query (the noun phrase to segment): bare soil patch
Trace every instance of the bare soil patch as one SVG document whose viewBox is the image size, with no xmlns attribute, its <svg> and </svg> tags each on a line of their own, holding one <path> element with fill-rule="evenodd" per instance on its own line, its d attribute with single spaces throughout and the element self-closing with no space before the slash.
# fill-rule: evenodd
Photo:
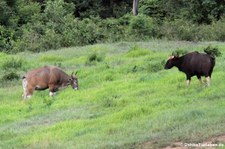
<svg viewBox="0 0 225 149">
<path fill-rule="evenodd" d="M 225 134 L 222 134 L 224 135 L 220 135 L 215 137 L 210 138 L 204 142 L 194 143 L 175 142 L 170 144 L 169 146 L 163 147 L 160 149 L 215 149 L 221 147 L 225 147 Z M 145 142 L 139 147 L 142 149 L 155 149 L 155 146 L 153 142 L 151 141 L 147 141 L 149 142 Z"/>
</svg>

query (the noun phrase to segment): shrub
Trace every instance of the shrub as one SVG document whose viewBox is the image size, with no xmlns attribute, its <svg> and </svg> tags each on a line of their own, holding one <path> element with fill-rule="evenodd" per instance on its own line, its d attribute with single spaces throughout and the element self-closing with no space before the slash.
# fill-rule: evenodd
<svg viewBox="0 0 225 149">
<path fill-rule="evenodd" d="M 18 80 L 20 77 L 16 72 L 12 71 L 5 73 L 2 78 L 1 80 L 4 81 L 11 81 L 15 79 Z"/>
<path fill-rule="evenodd" d="M 29 26 L 25 26 L 23 27 L 25 28 L 21 29 L 23 33 L 23 36 L 19 39 L 16 40 L 13 44 L 13 48 L 12 52 L 15 53 L 25 51 L 39 52 L 40 51 L 43 49 L 41 43 L 42 35 L 38 33 L 38 32 L 34 30 L 36 29 L 29 28 Z"/>
<path fill-rule="evenodd" d="M 128 30 L 129 34 L 133 37 L 137 37 L 134 39 L 144 39 L 154 37 L 153 32 L 154 32 L 154 28 L 153 19 L 145 15 L 139 15 L 137 16 L 133 16 L 130 21 Z"/>
<path fill-rule="evenodd" d="M 10 49 L 11 51 L 11 46 L 9 41 L 12 37 L 13 31 L 9 29 L 7 29 L 0 25 L 0 52 L 9 52 Z"/>
<path fill-rule="evenodd" d="M 61 47 L 60 42 L 61 44 L 61 38 L 62 38 L 60 34 L 56 33 L 56 31 L 52 29 L 47 29 L 44 36 L 42 36 L 41 41 L 41 49 L 39 50 L 45 51 L 53 49 L 57 49 Z"/>
<path fill-rule="evenodd" d="M 79 25 L 79 20 L 75 18 L 74 19 L 71 15 L 67 15 L 65 18 L 65 23 L 64 30 L 62 34 L 63 34 L 61 42 L 61 46 L 62 46 L 66 47 L 79 45 L 80 41 L 79 42 L 79 37 L 81 33 L 79 29 L 77 28 L 79 28 L 78 23 Z"/>
<path fill-rule="evenodd" d="M 160 30 L 160 31 L 162 35 L 163 36 L 168 39 L 177 40 L 183 40 L 192 41 L 196 41 L 200 39 L 199 31 L 199 27 L 195 24 L 191 22 L 186 20 L 178 19 L 179 20 L 169 21 L 164 21 L 164 22 Z"/>
<path fill-rule="evenodd" d="M 24 61 L 22 59 L 11 57 L 13 58 L 6 58 L 3 62 L 1 67 L 2 67 L 3 76 L 2 76 L 1 80 L 4 81 L 11 81 L 15 79 L 19 79 L 20 77 L 19 73 L 18 75 L 18 70 L 20 70 L 23 66 Z"/>
<path fill-rule="evenodd" d="M 104 37 L 102 33 L 101 27 L 99 26 L 99 22 L 101 22 L 100 18 L 90 18 L 85 19 L 79 22 L 79 26 L 78 30 L 80 31 L 79 33 L 80 43 L 78 44 L 82 45 L 87 44 L 91 44 L 98 43 L 100 41 L 104 40 Z"/>
<path fill-rule="evenodd" d="M 103 33 L 102 31 L 103 42 L 106 41 L 113 42 L 115 41 L 126 40 L 130 37 L 129 36 L 127 32 L 127 28 L 129 20 L 129 17 L 124 16 L 118 19 L 109 19 L 103 20 L 101 24 Z"/>
<path fill-rule="evenodd" d="M 217 37 L 213 40 L 221 41 L 225 41 L 225 16 L 224 18 L 218 21 L 213 23 L 212 26 L 213 30 L 214 28 L 214 33 L 216 36 Z"/>
<path fill-rule="evenodd" d="M 98 62 L 99 62 L 103 61 L 104 57 L 96 52 L 94 52 L 88 56 L 86 63 L 86 65 L 90 65 L 95 64 Z"/>
<path fill-rule="evenodd" d="M 214 57 L 222 56 L 220 55 L 223 53 L 220 52 L 218 48 L 209 46 L 205 48 L 204 47 L 204 52 L 208 54 L 213 56 Z"/>
</svg>

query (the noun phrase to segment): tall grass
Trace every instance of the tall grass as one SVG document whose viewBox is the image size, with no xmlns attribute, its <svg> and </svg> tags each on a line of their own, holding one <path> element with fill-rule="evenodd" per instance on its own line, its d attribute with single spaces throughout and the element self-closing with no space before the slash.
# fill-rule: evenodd
<svg viewBox="0 0 225 149">
<path fill-rule="evenodd" d="M 202 42 L 198 43 L 184 42 L 153 41 L 149 42 L 104 44 L 64 49 L 35 54 L 29 53 L 21 53 L 16 56 L 26 61 L 22 66 L 31 69 L 45 65 L 53 65 L 57 62 L 69 74 L 74 71 L 78 70 L 78 76 L 80 89 L 74 92 L 70 87 L 58 92 L 54 99 L 50 98 L 47 90 L 40 92 L 36 91 L 30 101 L 26 102 L 22 100 L 22 86 L 20 80 L 16 81 L 7 81 L 8 86 L 0 88 L 0 148 L 115 148 L 141 148 L 145 142 L 149 142 L 149 148 L 159 148 L 167 146 L 176 141 L 194 143 L 203 142 L 212 137 L 220 135 L 225 133 L 224 117 L 225 111 L 225 93 L 223 92 L 225 88 L 224 81 L 225 76 L 224 72 L 225 44 L 220 42 Z M 164 70 L 163 66 L 169 55 L 175 50 L 181 48 L 188 51 L 202 50 L 209 45 L 216 46 L 221 50 L 223 55 L 216 59 L 216 65 L 212 77 L 212 83 L 211 87 L 201 86 L 196 78 L 193 78 L 190 87 L 186 87 L 185 82 L 185 75 L 174 68 L 170 70 Z M 97 56 L 105 56 L 99 61 L 90 59 L 94 51 Z M 17 71 L 23 74 L 26 70 L 21 69 Z M 94 64 L 89 65 L 85 64 L 88 61 Z"/>
</svg>

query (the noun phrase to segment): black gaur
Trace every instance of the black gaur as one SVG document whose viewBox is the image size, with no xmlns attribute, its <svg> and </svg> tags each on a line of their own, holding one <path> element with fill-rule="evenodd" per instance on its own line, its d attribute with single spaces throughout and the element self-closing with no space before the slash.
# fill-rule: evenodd
<svg viewBox="0 0 225 149">
<path fill-rule="evenodd" d="M 193 52 L 189 53 L 180 57 L 171 55 L 165 65 L 165 69 L 169 69 L 173 67 L 174 66 L 178 68 L 178 69 L 186 74 L 187 84 L 188 86 L 190 83 L 192 75 L 193 76 L 197 76 L 197 77 L 202 84 L 201 76 L 205 76 L 207 81 L 207 85 L 209 86 L 210 85 L 211 77 L 212 72 L 215 65 L 215 58 L 212 56 L 211 55 L 197 52 Z"/>
</svg>

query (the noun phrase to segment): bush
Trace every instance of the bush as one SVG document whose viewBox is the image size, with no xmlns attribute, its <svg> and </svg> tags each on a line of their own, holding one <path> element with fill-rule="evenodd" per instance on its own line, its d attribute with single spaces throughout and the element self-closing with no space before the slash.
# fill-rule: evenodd
<svg viewBox="0 0 225 149">
<path fill-rule="evenodd" d="M 213 22 L 212 27 L 214 31 L 214 35 L 216 35 L 215 39 L 213 40 L 221 41 L 225 41 L 225 16 L 224 18 L 216 22 Z"/>
<path fill-rule="evenodd" d="M 4 26 L 0 26 L 1 33 L 0 34 L 0 50 L 6 52 L 15 52 L 28 51 L 37 52 L 66 47 L 84 45 L 99 43 L 104 42 L 148 40 L 154 38 L 165 38 L 171 40 L 201 41 L 210 40 L 225 41 L 225 18 L 214 22 L 210 25 L 201 24 L 203 25 L 196 24 L 190 21 L 181 19 L 159 21 L 154 20 L 150 17 L 142 14 L 135 16 L 128 14 L 116 19 L 114 18 L 102 19 L 98 17 L 91 17 L 81 20 L 73 16 L 73 12 L 70 8 L 70 6 L 61 0 L 56 1 L 58 2 L 48 2 L 45 11 L 41 17 L 38 13 L 39 5 L 34 5 L 30 8 L 35 7 L 34 11 L 27 6 L 21 10 L 26 17 L 22 22 L 29 22 L 21 26 L 16 32 L 10 29 L 6 29 Z M 138 51 L 143 54 L 147 51 Z M 33 15 L 26 14 L 31 11 Z M 68 10 L 63 9 L 68 7 Z"/>
<path fill-rule="evenodd" d="M 90 65 L 95 64 L 98 62 L 104 61 L 102 60 L 104 59 L 102 55 L 101 55 L 96 52 L 94 52 L 88 56 L 86 63 L 86 65 Z"/>
<path fill-rule="evenodd" d="M 61 40 L 61 35 L 55 32 L 55 30 L 51 29 L 47 29 L 44 36 L 42 36 L 41 41 L 41 49 L 39 50 L 44 51 L 45 51 L 53 49 L 57 49 L 61 47 L 61 43 L 60 45 L 62 38 Z"/>
<path fill-rule="evenodd" d="M 202 25 L 199 27 L 199 31 L 198 33 L 201 37 L 200 41 L 201 40 L 212 41 L 225 41 L 225 21 L 224 21 L 225 19 L 217 21 L 214 22 L 210 25 Z"/>
<path fill-rule="evenodd" d="M 171 40 L 177 40 L 196 41 L 225 41 L 225 23 L 224 19 L 214 22 L 210 25 L 199 25 L 187 20 L 177 19 L 179 20 L 169 21 L 171 22 L 164 21 L 163 25 L 159 29 L 161 36 Z"/>
<path fill-rule="evenodd" d="M 11 81 L 17 79 L 17 81 L 20 77 L 19 73 L 18 75 L 18 70 L 22 70 L 21 69 L 23 66 L 24 61 L 22 59 L 11 57 L 13 58 L 6 58 L 2 63 L 1 68 L 2 66 L 2 71 L 3 75 L 1 79 L 3 81 Z"/>
<path fill-rule="evenodd" d="M 164 22 L 160 30 L 160 31 L 162 35 L 163 36 L 168 39 L 177 40 L 195 41 L 199 40 L 200 36 L 199 34 L 198 36 L 199 28 L 196 24 L 193 24 L 192 22 L 180 19 L 177 20 L 171 21 L 170 22 L 166 21 L 164 21 Z"/>
<path fill-rule="evenodd" d="M 222 56 L 220 55 L 223 53 L 220 52 L 218 48 L 209 46 L 205 48 L 204 47 L 204 52 L 214 57 Z"/>
<path fill-rule="evenodd" d="M 126 15 L 118 19 L 109 19 L 103 20 L 101 24 L 103 32 L 102 33 L 102 34 L 104 41 L 114 42 L 115 41 L 128 40 L 129 38 L 128 32 L 127 30 L 130 18 L 131 17 Z"/>
<path fill-rule="evenodd" d="M 14 35 L 15 33 L 16 32 L 11 29 L 4 28 L 4 27 L 0 25 L 0 52 L 2 52 L 9 53 L 12 49 L 12 42 L 11 44 Z"/>
<path fill-rule="evenodd" d="M 13 44 L 13 47 L 12 52 L 15 53 L 24 51 L 28 51 L 37 52 L 42 51 L 43 48 L 42 47 L 41 43 L 42 35 L 40 34 L 34 29 L 27 25 L 28 26 L 25 26 L 21 29 L 23 33 L 23 37 L 22 35 L 21 39 L 17 39 Z"/>
<path fill-rule="evenodd" d="M 139 16 L 135 16 L 131 17 L 131 19 L 129 25 L 128 31 L 129 33 L 132 37 L 137 37 L 134 39 L 144 39 L 149 38 L 147 39 L 154 37 L 154 27 L 153 20 L 152 18 L 145 15 L 137 15 Z"/>
<path fill-rule="evenodd" d="M 15 79 L 18 80 L 20 78 L 20 74 L 19 76 L 16 72 L 11 71 L 6 73 L 5 73 L 2 78 L 1 80 L 4 81 L 11 81 Z"/>
</svg>

